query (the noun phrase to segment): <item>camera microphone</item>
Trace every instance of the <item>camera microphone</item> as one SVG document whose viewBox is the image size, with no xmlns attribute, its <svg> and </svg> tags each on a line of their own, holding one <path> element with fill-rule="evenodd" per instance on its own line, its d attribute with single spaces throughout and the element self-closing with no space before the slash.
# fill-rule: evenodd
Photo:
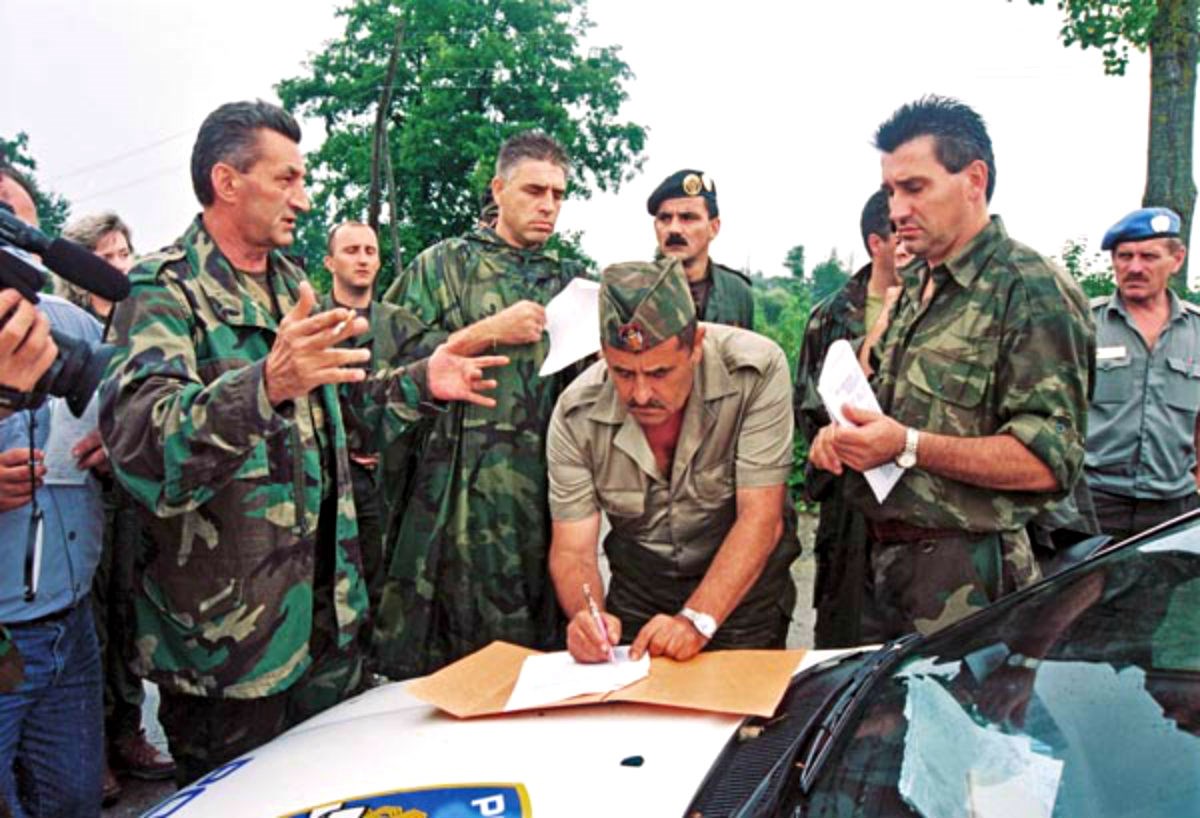
<svg viewBox="0 0 1200 818">
<path fill-rule="evenodd" d="M 127 276 L 83 246 L 63 238 L 51 239 L 39 230 L 18 219 L 14 214 L 10 205 L 0 201 L 0 241 L 6 242 L 32 253 L 40 254 L 45 264 L 62 277 L 111 302 L 121 301 L 129 295 L 130 285 Z"/>
</svg>

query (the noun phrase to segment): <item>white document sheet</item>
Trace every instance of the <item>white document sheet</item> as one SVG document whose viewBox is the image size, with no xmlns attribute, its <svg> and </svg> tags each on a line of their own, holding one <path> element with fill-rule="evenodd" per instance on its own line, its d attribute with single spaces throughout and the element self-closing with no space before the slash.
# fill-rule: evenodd
<svg viewBox="0 0 1200 818">
<path fill-rule="evenodd" d="M 580 695 L 615 691 L 650 675 L 650 658 L 648 652 L 635 662 L 629 658 L 629 646 L 614 647 L 614 661 L 589 664 L 578 663 L 565 651 L 530 656 L 524 660 L 516 685 L 505 707 L 506 711 L 529 709 L 557 702 Z"/>
<path fill-rule="evenodd" d="M 598 299 L 600 287 L 598 282 L 576 277 L 546 305 L 546 329 L 550 337 L 550 351 L 539 372 L 540 376 L 545 377 L 553 374 L 600 349 Z"/>
<path fill-rule="evenodd" d="M 827 411 L 837 424 L 847 426 L 853 426 L 842 414 L 842 407 L 846 405 L 881 413 L 879 404 L 859 363 L 852 346 L 845 340 L 838 340 L 831 345 L 824 360 L 818 382 L 818 390 Z M 866 471 L 864 475 L 878 502 L 882 503 L 905 471 L 892 463 L 886 463 Z"/>
<path fill-rule="evenodd" d="M 98 401 L 93 398 L 81 418 L 75 418 L 64 399 L 52 397 L 50 409 L 50 430 L 44 449 L 44 464 L 47 470 L 44 479 L 44 485 L 82 485 L 86 483 L 89 472 L 77 469 L 77 459 L 70 450 L 84 437 L 92 432 L 98 425 Z"/>
</svg>

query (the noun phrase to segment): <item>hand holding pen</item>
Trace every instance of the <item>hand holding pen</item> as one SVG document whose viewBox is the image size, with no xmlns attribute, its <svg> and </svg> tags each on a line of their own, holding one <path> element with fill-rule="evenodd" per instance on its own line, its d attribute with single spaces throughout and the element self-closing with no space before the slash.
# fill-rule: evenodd
<svg viewBox="0 0 1200 818">
<path fill-rule="evenodd" d="M 590 584 L 583 583 L 583 592 L 586 605 L 577 612 L 568 625 L 567 636 L 567 648 L 577 662 L 588 663 L 613 660 L 613 645 L 619 641 L 621 629 L 620 620 L 610 614 L 601 612 L 591 592 Z"/>
</svg>

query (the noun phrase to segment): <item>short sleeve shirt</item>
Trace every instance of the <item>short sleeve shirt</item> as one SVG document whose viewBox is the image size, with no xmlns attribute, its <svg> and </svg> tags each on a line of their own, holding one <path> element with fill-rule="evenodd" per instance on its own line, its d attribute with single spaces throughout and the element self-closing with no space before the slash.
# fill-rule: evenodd
<svg viewBox="0 0 1200 818">
<path fill-rule="evenodd" d="M 559 399 L 551 423 L 547 445 L 551 515 L 556 521 L 581 519 L 604 509 L 612 525 L 612 537 L 656 553 L 678 577 L 702 575 L 736 518 L 736 489 L 785 484 L 792 465 L 791 389 L 786 358 L 775 342 L 739 328 L 705 324 L 704 353 L 695 375 L 670 475 L 661 475 L 641 428 L 619 399 L 604 361 L 597 362 L 578 378 Z"/>
<path fill-rule="evenodd" d="M 1112 494 L 1149 499 L 1174 499 L 1196 491 L 1193 474 L 1196 466 L 1195 429 L 1200 403 L 1200 312 L 1168 291 L 1170 316 L 1153 349 L 1149 349 L 1118 294 L 1092 302 L 1097 331 L 1097 382 L 1089 413 L 1086 464 L 1089 487 Z"/>
</svg>

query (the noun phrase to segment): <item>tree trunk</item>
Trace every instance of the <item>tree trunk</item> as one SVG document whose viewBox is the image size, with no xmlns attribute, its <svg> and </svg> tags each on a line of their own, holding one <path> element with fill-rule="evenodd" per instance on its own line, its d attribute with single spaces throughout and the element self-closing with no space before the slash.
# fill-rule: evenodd
<svg viewBox="0 0 1200 818">
<path fill-rule="evenodd" d="M 382 152 L 386 151 L 389 144 L 386 133 L 393 88 L 405 32 L 405 17 L 402 13 L 397 21 L 385 79 L 377 108 L 372 141 L 372 156 L 370 186 L 368 196 L 368 224 L 378 233 L 381 198 L 381 174 L 383 163 Z M 392 220 L 396 220 L 396 215 L 393 211 Z"/>
<path fill-rule="evenodd" d="M 1149 47 L 1151 58 L 1151 91 L 1147 177 L 1143 206 L 1165 206 L 1177 212 L 1182 220 L 1182 239 L 1189 243 L 1196 191 L 1192 168 L 1193 136 L 1197 60 L 1200 55 L 1199 19 L 1200 0 L 1158 0 L 1158 12 L 1150 28 Z M 1174 287 L 1186 290 L 1188 266 L 1186 260 L 1181 274 L 1175 277 Z"/>
<path fill-rule="evenodd" d="M 391 160 L 389 144 L 385 133 L 383 137 L 384 141 L 383 162 L 386 175 L 389 207 L 389 227 L 393 260 L 393 280 L 399 276 L 403 270 L 401 245 L 399 233 L 399 226 L 398 193 Z"/>
</svg>

